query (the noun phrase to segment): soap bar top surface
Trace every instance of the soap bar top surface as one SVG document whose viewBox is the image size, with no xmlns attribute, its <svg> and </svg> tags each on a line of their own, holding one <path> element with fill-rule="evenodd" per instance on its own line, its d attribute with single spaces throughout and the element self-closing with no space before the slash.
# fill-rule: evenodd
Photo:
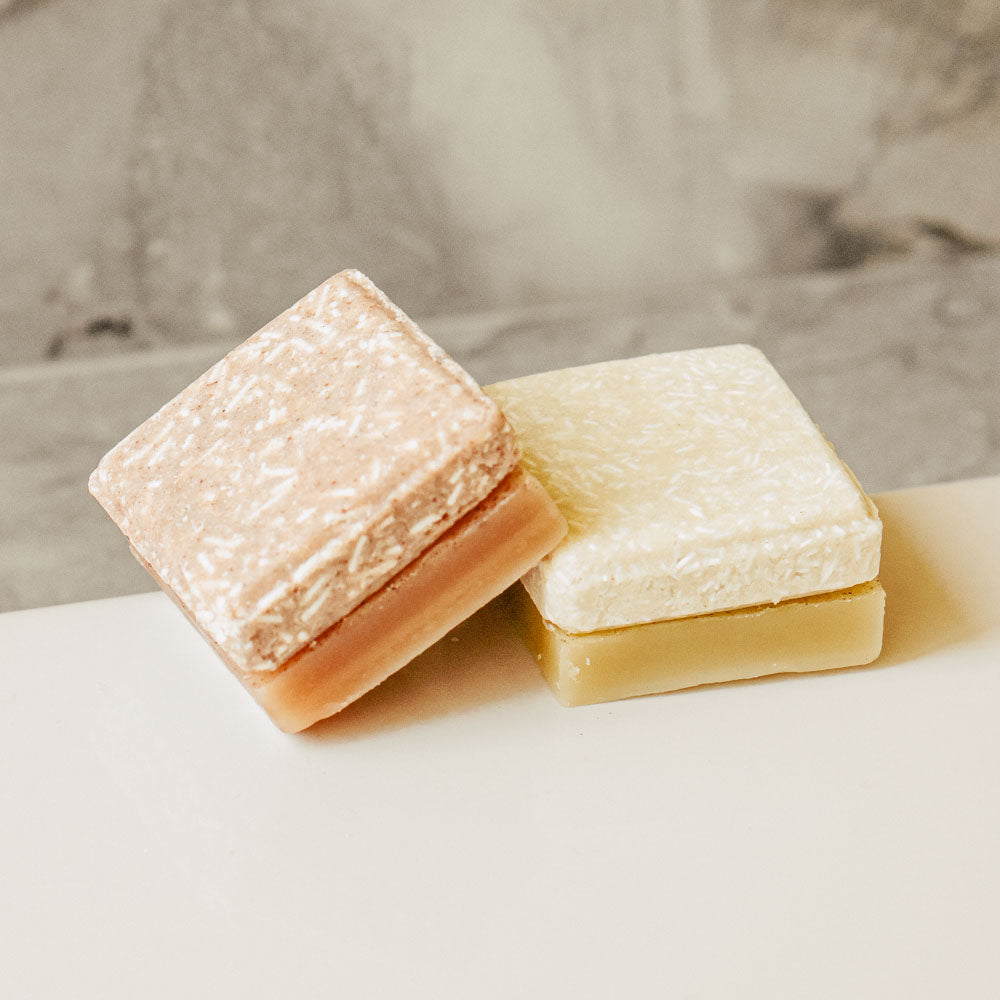
<svg viewBox="0 0 1000 1000">
<path fill-rule="evenodd" d="M 242 670 L 272 670 L 342 617 L 404 567 L 493 490 L 516 464 L 519 448 L 501 412 L 468 375 L 359 272 L 345 271 L 328 280 L 229 354 L 111 450 L 91 476 L 90 488 L 139 553 L 181 600 L 200 626 Z"/>
<path fill-rule="evenodd" d="M 636 358 L 534 375 L 486 387 L 516 429 L 524 452 L 523 464 L 543 483 L 568 521 L 569 535 L 523 581 L 544 618 L 568 631 L 583 632 L 767 603 L 840 589 L 873 579 L 878 570 L 882 528 L 876 510 L 782 379 L 759 351 L 744 344 Z"/>
</svg>

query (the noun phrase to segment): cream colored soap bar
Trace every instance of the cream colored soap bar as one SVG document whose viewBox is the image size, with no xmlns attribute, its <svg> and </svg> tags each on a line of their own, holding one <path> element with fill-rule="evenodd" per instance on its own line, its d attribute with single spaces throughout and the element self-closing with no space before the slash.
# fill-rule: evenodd
<svg viewBox="0 0 1000 1000">
<path fill-rule="evenodd" d="M 839 591 L 785 602 L 581 634 L 569 633 L 543 620 L 524 588 L 515 588 L 515 610 L 525 638 L 556 698 L 565 706 L 576 706 L 735 680 L 754 678 L 778 673 L 820 671 L 870 663 L 880 654 L 885 597 L 881 584 L 875 581 Z"/>
<path fill-rule="evenodd" d="M 526 377 L 487 388 L 517 432 L 526 465 L 549 491 L 569 523 L 569 535 L 522 579 L 528 594 L 519 613 L 541 668 L 560 702 L 575 705 L 781 672 L 822 670 L 871 662 L 881 647 L 884 595 L 877 581 L 882 527 L 875 508 L 767 360 L 754 348 L 738 345 L 625 360 Z"/>
<path fill-rule="evenodd" d="M 764 356 L 751 346 L 735 345 L 618 361 L 524 377 L 487 388 L 517 432 L 526 468 L 539 478 L 570 524 L 567 538 L 523 580 L 543 617 L 566 631 L 584 632 L 769 603 L 851 587 L 877 576 L 882 528 L 874 506 Z"/>
</svg>

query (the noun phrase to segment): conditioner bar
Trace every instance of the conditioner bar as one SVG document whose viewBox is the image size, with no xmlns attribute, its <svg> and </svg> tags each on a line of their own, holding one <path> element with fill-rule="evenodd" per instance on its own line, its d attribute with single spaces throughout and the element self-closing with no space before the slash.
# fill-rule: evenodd
<svg viewBox="0 0 1000 1000">
<path fill-rule="evenodd" d="M 529 376 L 487 387 L 519 435 L 524 463 L 554 498 L 570 526 L 566 538 L 522 579 L 539 617 L 532 629 L 544 672 L 563 701 L 576 703 L 787 670 L 828 669 L 872 660 L 881 640 L 881 589 L 876 585 L 882 529 L 875 507 L 763 354 L 750 346 L 734 345 L 611 362 Z M 838 640 L 836 623 L 842 619 L 846 635 Z M 800 627 L 806 631 L 793 643 L 791 632 Z"/>
</svg>

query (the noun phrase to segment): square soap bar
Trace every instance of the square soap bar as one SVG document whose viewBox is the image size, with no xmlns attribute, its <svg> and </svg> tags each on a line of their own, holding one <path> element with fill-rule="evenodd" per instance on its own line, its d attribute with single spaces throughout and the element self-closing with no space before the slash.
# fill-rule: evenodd
<svg viewBox="0 0 1000 1000">
<path fill-rule="evenodd" d="M 567 518 L 569 534 L 523 581 L 543 617 L 566 631 L 583 632 L 758 605 L 850 587 L 877 576 L 882 528 L 874 506 L 771 365 L 755 347 L 736 345 L 644 357 L 534 375 L 486 387 L 518 433 L 525 467 L 538 477 Z"/>
<path fill-rule="evenodd" d="M 90 478 L 91 491 L 126 535 L 133 550 L 244 681 L 285 670 L 291 660 L 387 584 L 499 489 L 515 470 L 519 447 L 502 413 L 469 376 L 360 273 L 347 270 L 328 280 L 229 354 L 110 451 Z M 531 515 L 561 526 L 561 518 L 539 489 Z M 507 585 L 508 566 L 492 584 L 476 588 L 487 600 Z"/>
<path fill-rule="evenodd" d="M 873 504 L 763 355 L 752 347 L 737 345 L 611 362 L 521 378 L 486 388 L 518 432 L 525 466 L 537 476 L 558 504 L 570 527 L 566 538 L 522 579 L 532 602 L 523 604 L 521 613 L 543 672 L 561 700 L 571 705 L 772 673 L 854 665 L 874 659 L 881 645 L 883 596 L 877 581 L 882 527 Z"/>
</svg>

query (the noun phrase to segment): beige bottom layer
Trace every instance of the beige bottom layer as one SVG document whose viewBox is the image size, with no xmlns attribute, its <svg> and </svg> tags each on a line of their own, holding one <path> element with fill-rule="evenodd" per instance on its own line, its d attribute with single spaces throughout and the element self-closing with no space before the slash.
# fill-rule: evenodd
<svg viewBox="0 0 1000 1000">
<path fill-rule="evenodd" d="M 378 591 L 274 672 L 244 672 L 226 664 L 282 730 L 295 733 L 340 710 L 395 672 L 516 581 L 558 543 L 567 531 L 564 519 L 537 479 L 516 468 L 490 495 Z M 226 661 L 225 653 L 216 646 L 216 651 Z"/>
<path fill-rule="evenodd" d="M 581 634 L 567 633 L 543 619 L 523 587 L 516 588 L 515 605 L 522 632 L 556 698 L 565 706 L 576 706 L 778 673 L 819 671 L 870 663 L 881 650 L 885 595 L 877 579 L 845 590 L 769 605 Z"/>
</svg>

